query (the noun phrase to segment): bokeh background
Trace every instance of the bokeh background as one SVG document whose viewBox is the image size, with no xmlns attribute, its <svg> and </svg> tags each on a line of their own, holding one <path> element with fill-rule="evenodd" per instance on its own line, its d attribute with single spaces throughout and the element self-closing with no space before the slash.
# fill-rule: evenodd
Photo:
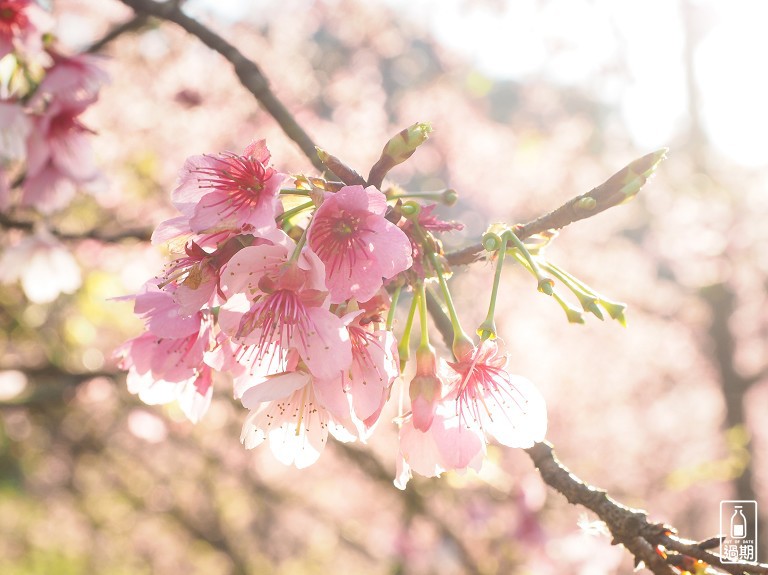
<svg viewBox="0 0 768 575">
<path fill-rule="evenodd" d="M 768 147 L 768 82 L 761 70 L 768 55 L 768 6 L 758 0 L 603 1 L 599 0 L 237 1 L 188 0 L 185 10 L 226 37 L 260 65 L 274 90 L 318 144 L 365 174 L 390 135 L 416 121 L 432 121 L 433 137 L 389 178 L 410 190 L 457 189 L 460 203 L 440 213 L 467 226 L 445 241 L 449 251 L 475 241 L 491 221 L 525 222 L 592 188 L 637 156 L 668 145 L 670 157 L 635 201 L 564 229 L 548 252 L 550 258 L 600 291 L 629 305 L 627 328 L 590 318 L 585 325 L 568 325 L 560 307 L 536 291 L 533 279 L 514 265 L 505 268 L 500 331 L 511 357 L 510 369 L 536 381 L 550 405 L 549 441 L 576 474 L 696 540 L 718 534 L 720 499 L 756 499 L 764 518 L 768 512 L 768 361 L 766 357 L 768 265 Z M 303 472 L 279 465 L 265 446 L 247 453 L 237 441 L 244 413 L 220 381 L 210 413 L 195 427 L 174 407 L 145 407 L 127 393 L 111 354 L 114 347 L 142 330 L 128 303 L 110 298 L 132 293 L 162 268 L 164 252 L 130 236 L 174 215 L 168 197 L 187 155 L 241 149 L 254 138 L 267 138 L 276 166 L 292 173 L 313 173 L 309 162 L 238 82 L 229 63 L 172 24 L 151 21 L 102 49 L 112 79 L 86 117 L 103 177 L 48 223 L 74 236 L 98 230 L 128 236 L 107 242 L 84 238 L 66 241 L 82 269 L 83 287 L 48 304 L 31 303 L 18 284 L 0 286 L 0 572 L 7 574 L 161 574 L 466 573 L 607 574 L 632 572 L 631 558 L 604 534 L 591 516 L 545 487 L 525 453 L 492 447 L 482 473 L 413 480 L 404 494 L 393 487 L 397 429 L 385 418 L 368 446 L 330 444 L 318 463 Z M 87 47 L 132 13 L 118 1 L 55 0 L 52 4 L 60 41 L 74 52 Z M 492 270 L 487 264 L 456 269 L 452 285 L 466 326 L 483 320 Z M 22 230 L 1 230 L 0 250 L 21 241 Z M 768 559 L 766 521 L 760 558 Z"/>
</svg>

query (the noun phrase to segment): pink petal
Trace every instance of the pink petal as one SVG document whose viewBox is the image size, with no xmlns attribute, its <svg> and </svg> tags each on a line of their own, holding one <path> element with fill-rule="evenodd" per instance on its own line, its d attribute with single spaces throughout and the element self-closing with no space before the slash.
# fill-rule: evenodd
<svg viewBox="0 0 768 575">
<path fill-rule="evenodd" d="M 349 368 L 352 360 L 352 352 L 348 333 L 341 319 L 327 310 L 315 307 L 307 309 L 307 314 L 316 330 L 305 334 L 304 339 L 296 338 L 295 347 L 311 372 L 317 379 L 333 379 L 341 376 L 341 372 Z"/>
<path fill-rule="evenodd" d="M 511 375 L 510 381 L 514 389 L 516 401 L 510 400 L 498 394 L 491 396 L 485 395 L 483 400 L 488 411 L 481 410 L 482 424 L 483 429 L 495 438 L 499 443 L 512 447 L 527 448 L 544 439 L 547 427 L 547 413 L 545 400 L 534 384 L 527 379 L 519 376 Z"/>
<path fill-rule="evenodd" d="M 304 387 L 310 382 L 310 376 L 303 372 L 295 371 L 261 378 L 252 384 L 252 386 L 242 392 L 241 399 L 243 406 L 251 410 L 255 409 L 262 403 L 287 397 L 295 391 Z"/>
</svg>

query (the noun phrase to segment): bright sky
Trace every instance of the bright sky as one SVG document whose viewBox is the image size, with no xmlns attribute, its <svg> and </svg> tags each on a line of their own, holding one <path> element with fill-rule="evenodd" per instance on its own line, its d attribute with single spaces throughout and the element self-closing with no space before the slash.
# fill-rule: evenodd
<svg viewBox="0 0 768 575">
<path fill-rule="evenodd" d="M 768 1 L 760 0 L 598 0 L 486 0 L 478 3 L 465 0 L 376 0 L 395 6 L 403 16 L 423 23 L 443 44 L 471 59 L 479 69 L 490 77 L 522 80 L 530 76 L 545 77 L 567 84 L 590 85 L 602 69 L 620 70 L 619 82 L 601 84 L 599 97 L 622 108 L 627 126 L 638 147 L 651 149 L 670 144 L 676 132 L 684 125 L 688 118 L 686 82 L 683 64 L 684 32 L 682 17 L 685 2 L 702 26 L 704 38 L 695 55 L 695 70 L 705 127 L 718 151 L 744 166 L 768 166 L 768 146 L 765 142 L 768 131 L 768 75 L 764 72 L 768 54 Z M 253 4 L 231 0 L 194 0 L 193 5 L 202 6 L 227 19 L 239 19 L 252 12 Z M 274 0 L 270 9 L 262 4 L 260 12 L 268 14 L 270 10 L 295 9 L 308 0 Z"/>
</svg>

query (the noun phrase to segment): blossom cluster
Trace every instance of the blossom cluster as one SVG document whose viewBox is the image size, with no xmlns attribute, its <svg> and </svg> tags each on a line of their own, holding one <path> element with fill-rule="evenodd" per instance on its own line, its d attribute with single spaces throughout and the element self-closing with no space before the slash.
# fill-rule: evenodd
<svg viewBox="0 0 768 575">
<path fill-rule="evenodd" d="M 90 145 L 91 130 L 82 123 L 81 116 L 97 100 L 99 91 L 108 78 L 96 57 L 85 54 L 66 56 L 55 47 L 51 34 L 53 23 L 48 13 L 31 0 L 0 0 L 0 213 L 13 209 L 34 210 L 45 217 L 67 206 L 73 198 L 77 189 L 94 181 L 99 175 Z M 61 292 L 71 292 L 80 285 L 79 271 L 71 255 L 42 225 L 34 234 L 18 240 L 3 254 L 0 281 L 12 282 L 20 278 L 29 299 L 39 302 L 52 301 Z M 43 268 L 52 262 L 59 262 L 59 267 L 72 272 L 41 282 L 34 277 L 34 269 Z M 39 283 L 47 283 L 45 290 L 27 289 Z M 12 264 L 25 261 L 37 263 L 28 267 Z"/>
<path fill-rule="evenodd" d="M 323 161 L 344 177 L 341 182 L 312 177 L 290 176 L 273 167 L 265 141 L 255 141 L 241 153 L 200 155 L 188 158 L 170 198 L 181 215 L 161 223 L 154 232 L 153 243 L 169 245 L 173 257 L 162 274 L 148 281 L 135 298 L 135 312 L 145 320 L 146 331 L 125 343 L 117 352 L 130 391 L 149 404 L 176 402 L 191 421 L 197 422 L 210 406 L 214 382 L 231 379 L 234 396 L 247 410 L 240 441 L 249 449 L 267 442 L 278 461 L 301 469 L 317 461 L 330 435 L 341 441 L 366 441 L 382 418 L 396 382 L 411 398 L 411 408 L 392 415 L 401 429 L 396 486 L 404 488 L 412 472 L 434 477 L 447 470 L 479 469 L 490 437 L 505 445 L 525 448 L 542 439 L 547 425 L 543 397 L 527 379 L 509 374 L 496 341 L 486 338 L 476 346 L 456 323 L 452 362 L 440 359 L 428 341 L 425 283 L 445 282 L 437 234 L 458 227 L 435 217 L 431 205 L 403 201 L 404 195 L 386 193 L 336 164 L 337 160 L 321 151 Z M 416 369 L 407 386 L 403 379 L 415 309 L 422 321 L 421 343 L 416 352 Z M 401 294 L 413 293 L 410 317 L 399 338 L 394 334 L 394 307 Z M 382 153 L 390 167 L 403 160 L 418 143 L 401 136 Z"/>
</svg>

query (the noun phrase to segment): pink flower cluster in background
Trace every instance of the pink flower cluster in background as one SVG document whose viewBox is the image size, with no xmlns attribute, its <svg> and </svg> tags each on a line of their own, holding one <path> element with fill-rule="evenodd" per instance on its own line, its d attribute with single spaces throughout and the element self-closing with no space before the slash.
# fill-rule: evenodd
<svg viewBox="0 0 768 575">
<path fill-rule="evenodd" d="M 97 58 L 86 54 L 66 56 L 54 49 L 51 33 L 53 22 L 49 15 L 31 0 L 0 0 L 0 58 L 2 73 L 0 77 L 0 211 L 20 210 L 37 212 L 45 217 L 68 206 L 79 188 L 92 182 L 99 176 L 90 143 L 92 132 L 81 122 L 81 116 L 97 99 L 100 88 L 108 79 Z M 28 298 L 39 303 L 52 301 L 61 293 L 72 293 L 81 283 L 79 268 L 65 246 L 45 229 L 45 223 L 39 223 L 33 236 L 12 238 L 0 259 L 0 280 L 7 283 L 23 276 L 22 286 Z M 59 261 L 58 270 L 67 272 L 44 279 L 45 288 L 33 289 L 34 282 L 26 281 L 35 274 L 23 268 L 25 260 L 33 245 L 37 261 Z"/>
<path fill-rule="evenodd" d="M 303 468 L 317 461 L 330 435 L 341 441 L 367 440 L 379 421 L 401 372 L 397 341 L 390 324 L 391 291 L 426 279 L 425 235 L 455 227 L 436 219 L 427 205 L 414 224 L 394 208 L 402 204 L 375 188 L 286 175 L 270 165 L 270 154 L 264 141 L 256 141 L 239 154 L 202 155 L 188 158 L 171 198 L 181 215 L 159 224 L 152 241 L 169 244 L 176 254 L 162 275 L 149 281 L 135 299 L 135 312 L 145 320 L 146 331 L 119 348 L 120 366 L 128 371 L 128 388 L 149 404 L 176 401 L 190 420 L 197 422 L 209 408 L 215 380 L 231 379 L 234 395 L 248 411 L 240 439 L 249 450 L 267 441 L 277 460 Z M 488 434 L 506 445 L 527 446 L 543 438 L 547 416 L 541 396 L 527 380 L 507 374 L 495 343 L 486 342 L 449 364 L 435 358 L 426 368 L 425 377 L 434 383 L 426 401 L 413 400 L 413 412 L 398 413 L 401 443 L 396 485 L 404 489 L 411 471 L 433 477 L 446 470 L 481 466 Z M 303 207 L 290 209 L 283 199 L 294 195 L 307 200 Z"/>
</svg>

